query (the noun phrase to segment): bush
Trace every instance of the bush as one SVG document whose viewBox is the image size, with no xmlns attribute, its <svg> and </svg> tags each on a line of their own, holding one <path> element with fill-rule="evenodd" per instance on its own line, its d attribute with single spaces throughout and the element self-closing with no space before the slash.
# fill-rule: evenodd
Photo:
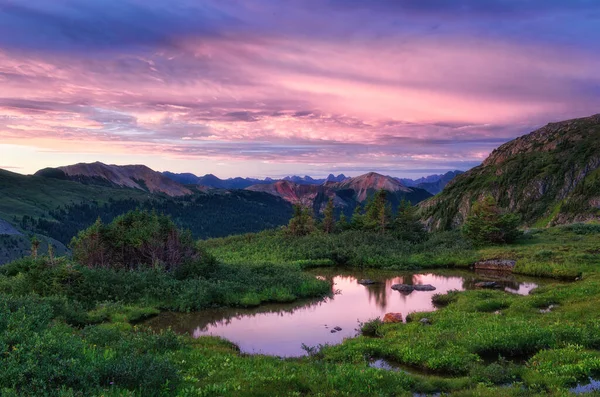
<svg viewBox="0 0 600 397">
<path fill-rule="evenodd" d="M 89 327 L 82 333 L 55 319 L 66 309 L 59 306 L 67 301 L 54 298 L 0 296 L 0 381 L 0 390 L 12 390 L 18 395 L 68 395 L 75 391 L 85 391 L 85 395 L 101 395 L 106 388 L 136 390 L 144 395 L 172 394 L 173 390 L 180 382 L 180 376 L 174 363 L 170 360 L 169 355 L 183 346 L 180 338 L 169 332 L 158 334 L 136 329 L 129 331 L 108 326 Z"/>
<path fill-rule="evenodd" d="M 455 302 L 458 298 L 459 291 L 455 290 L 450 290 L 452 291 L 449 291 L 445 294 L 434 294 L 432 297 L 432 302 L 435 306 L 440 307 L 446 306 L 453 302 Z"/>
<path fill-rule="evenodd" d="M 572 232 L 579 235 L 600 234 L 600 224 L 591 224 L 578 223 L 562 227 L 568 231 Z"/>
<path fill-rule="evenodd" d="M 200 259 L 200 254 L 196 248 L 190 232 L 181 232 L 168 216 L 136 210 L 115 218 L 110 224 L 105 225 L 99 220 L 89 228 L 81 232 L 72 241 L 73 256 L 76 261 L 87 267 L 94 268 L 130 269 L 163 267 L 167 270 L 175 270 L 185 263 L 193 262 Z"/>
<path fill-rule="evenodd" d="M 381 319 L 378 317 L 368 321 L 364 323 L 359 323 L 359 328 L 362 335 L 370 337 L 383 337 L 382 327 L 383 323 Z"/>
</svg>

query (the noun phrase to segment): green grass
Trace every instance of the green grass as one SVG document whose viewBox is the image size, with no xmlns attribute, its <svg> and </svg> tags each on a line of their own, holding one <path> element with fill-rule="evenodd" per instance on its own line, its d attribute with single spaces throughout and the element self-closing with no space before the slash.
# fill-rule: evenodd
<svg viewBox="0 0 600 397">
<path fill-rule="evenodd" d="M 458 231 L 437 233 L 424 243 L 414 244 L 401 241 L 389 236 L 369 232 L 349 231 L 336 234 L 315 234 L 299 237 L 292 237 L 280 231 L 267 231 L 260 233 L 203 241 L 201 246 L 217 258 L 220 262 L 232 265 L 264 264 L 309 267 L 342 266 L 398 270 L 409 270 L 425 268 L 468 267 L 479 260 L 494 259 L 513 259 L 517 261 L 515 273 L 524 275 L 572 280 L 584 274 L 597 270 L 599 265 L 597 226 L 591 224 L 560 227 L 541 230 L 532 230 L 515 244 L 477 248 L 466 241 Z"/>
<path fill-rule="evenodd" d="M 116 200 L 130 198 L 141 200 L 148 198 L 148 193 L 132 189 L 118 188 L 110 188 L 103 186 L 86 185 L 74 182 L 35 176 L 25 176 L 0 169 L 0 217 L 8 221 L 12 221 L 14 217 L 20 218 L 25 215 L 36 217 L 44 216 L 51 210 L 74 203 L 79 203 L 93 200 L 101 203 L 108 202 L 109 198 Z"/>
<path fill-rule="evenodd" d="M 435 235 L 427 244 L 412 246 L 369 235 L 314 236 L 294 241 L 274 232 L 205 241 L 200 243 L 223 261 L 196 278 L 179 279 L 160 271 L 122 272 L 84 269 L 65 260 L 51 267 L 44 261 L 23 260 L 3 267 L 0 282 L 0 367 L 10 369 L 0 374 L 1 395 L 89 395 L 268 396 L 384 396 L 442 392 L 458 396 L 564 396 L 576 384 L 600 375 L 600 290 L 599 231 L 596 224 L 537 230 L 515 245 L 478 248 L 462 245 L 457 234 Z M 162 310 L 193 310 L 214 305 L 255 305 L 267 300 L 288 300 L 320 294 L 331 286 L 320 283 L 300 269 L 324 262 L 332 263 L 343 254 L 348 259 L 347 266 L 400 268 L 404 266 L 462 266 L 478 259 L 505 258 L 517 259 L 517 272 L 556 277 L 582 275 L 578 282 L 549 281 L 526 297 L 495 290 L 454 291 L 433 298 L 441 306 L 437 312 L 411 314 L 407 324 L 383 324 L 375 320 L 362 325 L 363 334 L 335 346 L 316 346 L 308 357 L 283 359 L 275 357 L 241 354 L 235 345 L 219 338 L 203 337 L 194 340 L 169 333 L 155 334 L 133 324 Z M 389 371 L 368 367 L 371 359 L 385 359 L 402 370 Z M 382 265 L 375 258 L 391 255 Z M 430 326 L 418 322 L 423 317 L 430 319 Z M 553 305 L 550 312 L 539 311 Z"/>
<path fill-rule="evenodd" d="M 399 270 L 456 266 L 465 267 L 477 260 L 477 254 L 470 243 L 463 238 L 458 231 L 434 234 L 428 241 L 418 244 L 400 240 L 390 235 L 382 235 L 376 232 L 358 231 L 347 231 L 336 234 L 315 233 L 310 235 L 298 237 L 287 235 L 284 231 L 274 230 L 259 233 L 202 241 L 200 246 L 215 256 L 221 262 L 234 265 L 265 264 L 299 266 L 305 268 L 331 266 L 346 266 L 358 268 L 373 268 Z"/>
<path fill-rule="evenodd" d="M 535 228 L 544 228 L 548 226 L 549 226 L 550 222 L 555 219 L 556 216 L 560 213 L 563 202 L 563 200 L 555 205 L 547 216 L 539 219 L 534 223 L 532 227 Z"/>
</svg>

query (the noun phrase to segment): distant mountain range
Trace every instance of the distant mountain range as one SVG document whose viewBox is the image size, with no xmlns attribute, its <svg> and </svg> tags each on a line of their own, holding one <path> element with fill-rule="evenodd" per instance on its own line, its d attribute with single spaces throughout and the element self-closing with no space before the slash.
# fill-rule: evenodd
<svg viewBox="0 0 600 397">
<path fill-rule="evenodd" d="M 432 175 L 414 180 L 410 179 L 402 178 L 396 178 L 406 186 L 411 187 L 417 187 L 426 190 L 432 194 L 435 195 L 441 192 L 446 185 L 457 176 L 464 173 L 463 171 L 456 170 L 454 171 L 450 171 L 444 174 L 438 174 Z"/>
<path fill-rule="evenodd" d="M 292 214 L 291 203 L 306 203 L 318 213 L 329 199 L 333 199 L 338 210 L 349 214 L 377 190 L 384 189 L 389 192 L 388 198 L 394 206 L 404 198 L 416 204 L 432 195 L 419 187 L 408 187 L 397 179 L 373 173 L 351 178 L 341 175 L 318 179 L 307 176 L 292 176 L 276 181 L 272 179 L 234 178 L 222 180 L 213 175 L 198 177 L 192 174 L 159 173 L 143 165 L 112 165 L 96 162 L 41 169 L 31 177 L 0 170 L 0 264 L 28 253 L 30 234 L 36 234 L 42 241 L 42 253 L 50 243 L 54 246 L 57 253 L 65 253 L 69 242 L 76 233 L 90 225 L 99 217 L 106 222 L 123 213 L 137 208 L 157 211 L 171 215 L 180 226 L 190 229 L 196 238 L 216 237 L 257 231 L 286 224 Z"/>
<path fill-rule="evenodd" d="M 183 185 L 199 185 L 207 187 L 223 189 L 245 189 L 251 186 L 256 185 L 272 184 L 279 181 L 285 181 L 292 182 L 299 185 L 322 185 L 329 182 L 342 182 L 351 178 L 341 174 L 336 176 L 331 174 L 326 178 L 313 178 L 309 176 L 289 176 L 279 179 L 267 178 L 263 179 L 235 177 L 235 178 L 221 179 L 212 174 L 208 174 L 200 177 L 190 173 L 182 173 L 162 172 L 163 175 Z M 463 171 L 450 171 L 446 174 L 432 175 L 414 180 L 406 178 L 394 178 L 407 187 L 416 187 L 425 190 L 434 195 L 440 192 L 447 183 Z"/>
<path fill-rule="evenodd" d="M 415 187 L 407 187 L 395 178 L 371 172 L 354 178 L 345 178 L 341 182 L 327 181 L 321 185 L 311 184 L 300 184 L 286 180 L 282 180 L 269 184 L 259 184 L 248 187 L 248 190 L 268 193 L 282 198 L 291 203 L 297 203 L 313 207 L 316 212 L 320 212 L 328 200 L 333 200 L 334 206 L 341 208 L 344 212 L 349 213 L 358 205 L 363 203 L 369 196 L 382 189 L 388 191 L 388 200 L 395 206 L 403 199 L 409 200 L 414 204 L 432 196 L 428 191 Z"/>
<path fill-rule="evenodd" d="M 400 179 L 371 172 L 357 177 L 349 178 L 342 174 L 337 176 L 330 174 L 327 178 L 317 179 L 307 176 L 291 176 L 278 180 L 271 179 L 233 178 L 223 180 L 211 174 L 200 177 L 190 173 L 176 174 L 168 172 L 160 173 L 142 165 L 110 165 L 97 162 L 88 164 L 83 163 L 53 168 L 48 168 L 38 171 L 34 176 L 77 182 L 82 184 L 118 188 L 127 188 L 172 197 L 181 197 L 191 195 L 200 191 L 206 192 L 210 189 L 234 190 L 245 189 L 250 191 L 267 193 L 282 198 L 291 204 L 300 203 L 314 207 L 318 213 L 328 199 L 333 199 L 336 206 L 349 211 L 364 201 L 377 190 L 383 189 L 391 193 L 390 201 L 395 204 L 405 198 L 415 204 L 433 195 L 419 186 L 424 185 L 437 187 L 446 183 L 456 172 L 428 177 L 418 181 L 404 180 L 414 186 L 406 186 Z"/>
<path fill-rule="evenodd" d="M 309 176 L 299 177 L 301 176 L 288 176 L 281 179 L 265 178 L 266 179 L 246 178 L 238 177 L 225 179 L 221 179 L 212 174 L 207 174 L 203 176 L 199 176 L 189 173 L 174 173 L 166 171 L 161 174 L 183 185 L 199 185 L 207 187 L 222 189 L 244 189 L 254 185 L 263 184 L 270 184 L 282 180 L 304 185 L 319 185 L 329 181 L 338 182 L 348 179 L 345 175 L 341 174 L 337 176 L 330 174 L 327 178 L 315 179 Z"/>
<path fill-rule="evenodd" d="M 482 164 L 453 179 L 440 194 L 420 204 L 422 215 L 431 229 L 442 230 L 458 226 L 463 223 L 474 201 L 486 195 L 492 195 L 503 209 L 521 216 L 524 225 L 538 227 L 600 219 L 600 114 L 594 116 L 549 124 L 535 131 L 511 141 L 494 150 Z"/>
<path fill-rule="evenodd" d="M 102 163 L 80 164 L 40 170 L 34 176 L 25 176 L 0 169 L 0 264 L 27 253 L 30 235 L 35 234 L 42 239 L 42 252 L 48 244 L 53 244 L 58 254 L 65 251 L 70 239 L 80 230 L 91 225 L 99 216 L 104 222 L 135 208 L 154 210 L 171 215 L 180 226 L 190 229 L 197 239 L 258 231 L 286 224 L 292 213 L 291 203 L 302 203 L 313 207 L 316 213 L 321 211 L 328 200 L 332 200 L 339 211 L 349 214 L 379 189 L 387 190 L 389 201 L 395 206 L 402 198 L 418 204 L 421 217 L 431 230 L 443 230 L 459 226 L 464 222 L 473 202 L 486 195 L 492 195 L 502 209 L 521 215 L 524 225 L 538 227 L 600 219 L 600 115 L 554 123 L 500 146 L 479 166 L 467 172 L 453 171 L 414 180 L 395 178 L 371 172 L 352 178 L 341 175 L 318 179 L 307 176 L 291 176 L 278 180 L 270 179 L 234 178 L 222 180 L 213 175 L 198 177 L 192 174 L 159 173 L 143 165 L 107 165 Z"/>
<path fill-rule="evenodd" d="M 226 179 L 221 179 L 212 174 L 207 174 L 203 176 L 199 176 L 189 173 L 181 173 L 163 172 L 162 175 L 178 183 L 185 185 L 198 185 L 211 188 L 224 189 L 244 189 L 252 185 L 265 183 L 266 184 L 274 182 L 274 180 L 269 178 L 264 179 L 264 180 L 252 178 L 243 178 L 239 177 Z"/>
</svg>

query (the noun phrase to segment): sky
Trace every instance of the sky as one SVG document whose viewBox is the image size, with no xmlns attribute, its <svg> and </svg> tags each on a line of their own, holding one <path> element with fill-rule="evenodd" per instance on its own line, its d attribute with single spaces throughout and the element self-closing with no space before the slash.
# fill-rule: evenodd
<svg viewBox="0 0 600 397">
<path fill-rule="evenodd" d="M 402 177 L 417 177 L 456 169 L 465 170 L 477 165 L 496 147 L 549 122 L 600 113 L 600 0 L 61 0 L 0 0 L 0 168 L 27 174 L 44 167 L 98 161 L 114 164 L 145 164 L 160 171 L 211 173 L 221 177 L 278 177 L 291 174 L 319 176 L 342 173 L 352 176 L 371 171 Z"/>
</svg>

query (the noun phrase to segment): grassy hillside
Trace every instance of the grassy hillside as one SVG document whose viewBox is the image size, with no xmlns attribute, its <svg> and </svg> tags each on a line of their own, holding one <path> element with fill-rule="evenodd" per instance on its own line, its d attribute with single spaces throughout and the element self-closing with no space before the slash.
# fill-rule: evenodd
<svg viewBox="0 0 600 397">
<path fill-rule="evenodd" d="M 25 236 L 11 236 L 10 242 L 0 244 L 0 265 L 29 252 L 29 234 L 38 234 L 43 241 L 51 238 L 61 253 L 77 233 L 100 218 L 105 222 L 109 222 L 117 216 L 137 208 L 170 215 L 179 226 L 190 230 L 195 238 L 221 237 L 241 233 L 256 232 L 286 224 L 292 214 L 291 205 L 280 198 L 264 193 L 245 191 L 213 191 L 206 193 L 199 192 L 183 197 L 170 197 L 160 194 L 152 194 L 136 189 L 111 187 L 36 176 L 27 176 L 0 170 L 0 218 L 8 231 L 7 221 Z"/>
<path fill-rule="evenodd" d="M 524 226 L 545 227 L 549 225 L 600 219 L 600 115 L 591 117 L 550 124 L 541 129 L 510 142 L 496 149 L 483 164 L 457 177 L 438 195 L 420 204 L 422 216 L 433 230 L 448 229 L 462 224 L 473 202 L 490 193 L 503 209 L 521 215 Z"/>
<path fill-rule="evenodd" d="M 47 216 L 49 211 L 61 206 L 65 206 L 94 200 L 100 203 L 108 202 L 109 199 L 127 199 L 144 200 L 151 196 L 147 193 L 130 189 L 119 189 L 99 186 L 85 185 L 74 182 L 35 176 L 26 176 L 0 169 L 0 217 L 14 224 L 14 217 L 21 218 L 25 215 L 34 217 Z"/>
</svg>

